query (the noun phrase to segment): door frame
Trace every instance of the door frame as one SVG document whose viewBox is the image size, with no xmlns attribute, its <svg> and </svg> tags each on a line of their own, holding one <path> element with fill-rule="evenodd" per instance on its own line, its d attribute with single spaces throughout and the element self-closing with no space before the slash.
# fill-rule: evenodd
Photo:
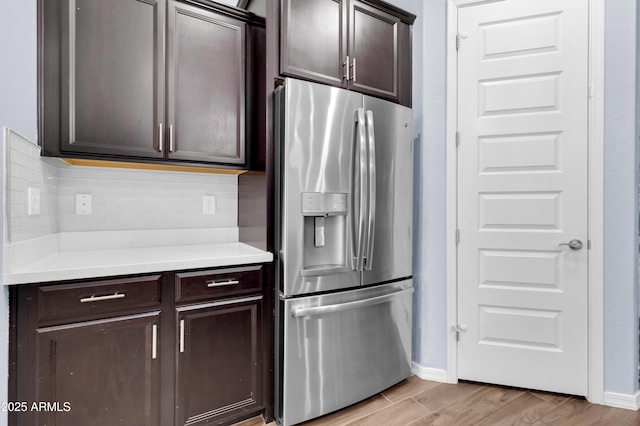
<svg viewBox="0 0 640 426">
<path fill-rule="evenodd" d="M 588 0 L 589 16 L 589 49 L 588 75 L 589 87 L 588 110 L 588 239 L 590 246 L 588 260 L 588 386 L 586 398 L 593 403 L 604 404 L 604 398 L 604 185 L 604 60 L 605 0 Z M 447 383 L 458 382 L 458 354 L 456 334 L 453 327 L 457 324 L 457 247 L 456 240 L 458 201 L 457 196 L 458 172 L 456 140 L 457 122 L 457 64 L 456 41 L 458 14 L 460 8 L 508 0 L 447 0 L 447 69 L 446 73 L 447 101 L 446 141 L 447 221 L 446 232 L 447 280 Z"/>
</svg>

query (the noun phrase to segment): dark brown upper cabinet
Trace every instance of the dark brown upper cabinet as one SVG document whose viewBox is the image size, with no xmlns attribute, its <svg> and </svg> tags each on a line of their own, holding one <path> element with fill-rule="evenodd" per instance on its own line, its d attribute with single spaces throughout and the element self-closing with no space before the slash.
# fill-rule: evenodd
<svg viewBox="0 0 640 426">
<path fill-rule="evenodd" d="M 169 144 L 165 145 L 170 159 L 222 163 L 245 164 L 245 64 L 246 24 L 239 20 L 170 0 L 168 16 L 168 77 L 167 116 Z"/>
<path fill-rule="evenodd" d="M 347 46 L 346 21 L 347 7 L 346 0 L 283 0 L 282 7 L 281 60 L 281 72 L 287 75 L 294 76 L 338 86 L 346 87 L 346 67 L 342 64 L 346 61 L 347 53 Z"/>
<path fill-rule="evenodd" d="M 39 4 L 41 80 L 39 89 L 40 97 L 40 120 L 39 139 L 45 153 L 51 155 L 78 153 L 163 159 L 163 153 L 158 150 L 159 135 L 158 130 L 164 116 L 164 57 L 163 44 L 165 5 L 163 0 L 119 0 L 115 1 L 93 0 L 41 0 Z"/>
<path fill-rule="evenodd" d="M 411 26 L 416 16 L 378 0 L 283 0 L 281 12 L 280 69 L 282 74 L 341 87 L 386 99 L 405 105 L 411 106 Z"/>
<path fill-rule="evenodd" d="M 39 0 L 40 84 L 39 136 L 44 155 L 127 160 L 166 160 L 219 164 L 241 167 L 247 162 L 245 149 L 248 101 L 251 81 L 247 76 L 253 65 L 250 58 L 252 26 L 264 27 L 264 20 L 248 12 L 208 1 L 142 0 Z"/>
</svg>

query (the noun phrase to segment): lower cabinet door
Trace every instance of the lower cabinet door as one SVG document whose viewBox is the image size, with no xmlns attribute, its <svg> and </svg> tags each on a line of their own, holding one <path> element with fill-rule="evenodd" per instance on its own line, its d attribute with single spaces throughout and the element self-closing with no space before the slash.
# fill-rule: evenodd
<svg viewBox="0 0 640 426">
<path fill-rule="evenodd" d="M 177 330 L 176 425 L 202 425 L 217 424 L 240 416 L 262 405 L 260 343 L 260 330 L 259 319 L 261 318 L 262 296 L 251 297 L 182 307 L 177 308 Z"/>
<path fill-rule="evenodd" d="M 36 411 L 38 425 L 74 426 L 81 425 L 102 426 L 125 425 L 145 425 L 154 426 L 159 424 L 159 360 L 157 346 L 158 338 L 159 311 L 143 314 L 37 329 L 37 351 L 36 355 L 38 374 L 37 389 L 38 393 Z"/>
</svg>

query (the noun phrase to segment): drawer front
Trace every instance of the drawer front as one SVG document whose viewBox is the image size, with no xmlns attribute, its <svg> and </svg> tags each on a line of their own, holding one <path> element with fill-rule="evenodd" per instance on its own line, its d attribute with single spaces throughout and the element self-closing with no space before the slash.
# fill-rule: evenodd
<svg viewBox="0 0 640 426">
<path fill-rule="evenodd" d="M 160 289 L 161 275 L 105 280 L 91 281 L 67 284 L 42 286 L 38 288 L 38 317 L 39 321 L 59 320 L 73 317 L 90 316 L 133 309 L 158 307 L 160 303 Z"/>
<path fill-rule="evenodd" d="M 176 302 L 189 302 L 206 300 L 219 297 L 235 296 L 241 294 L 260 292 L 262 288 L 262 266 L 258 265 L 249 267 L 229 268 L 194 272 L 176 273 Z"/>
</svg>

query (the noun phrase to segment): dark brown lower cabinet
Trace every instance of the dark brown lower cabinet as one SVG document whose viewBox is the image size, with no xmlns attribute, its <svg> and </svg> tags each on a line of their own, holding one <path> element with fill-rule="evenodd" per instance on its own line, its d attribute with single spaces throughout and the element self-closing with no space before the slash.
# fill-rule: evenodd
<svg viewBox="0 0 640 426">
<path fill-rule="evenodd" d="M 157 335 L 159 320 L 159 312 L 106 319 L 38 329 L 36 351 L 38 378 L 38 401 L 54 403 L 37 412 L 37 424 L 64 426 L 87 425 L 98 426 L 129 425 L 154 426 L 159 424 L 159 362 L 157 348 Z"/>
<path fill-rule="evenodd" d="M 263 310 L 263 265 L 246 265 L 234 267 L 43 284 L 20 285 L 10 288 L 10 373 L 9 400 L 15 403 L 9 415 L 9 426 L 104 426 L 125 425 L 146 426 L 227 425 L 263 413 L 269 418 L 270 406 L 264 398 L 265 383 L 272 382 L 263 376 L 272 372 L 263 366 L 263 358 L 269 349 L 264 346 L 264 321 L 271 319 Z"/>
<path fill-rule="evenodd" d="M 177 425 L 201 425 L 216 424 L 230 418 L 253 411 L 262 405 L 261 366 L 259 362 L 258 339 L 260 335 L 260 325 L 262 296 L 250 298 L 203 304 L 181 308 L 177 310 L 178 346 L 176 388 Z"/>
</svg>

